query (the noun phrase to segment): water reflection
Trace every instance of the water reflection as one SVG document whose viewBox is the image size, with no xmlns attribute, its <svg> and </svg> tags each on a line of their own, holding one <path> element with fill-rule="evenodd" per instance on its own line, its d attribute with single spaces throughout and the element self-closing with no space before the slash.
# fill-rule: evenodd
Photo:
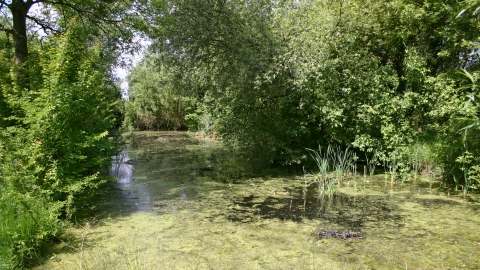
<svg viewBox="0 0 480 270">
<path fill-rule="evenodd" d="M 134 207 L 138 211 L 146 212 L 151 211 L 154 207 L 151 198 L 151 194 L 146 185 L 139 181 L 136 181 L 133 177 L 133 170 L 134 166 L 131 159 L 129 159 L 127 149 L 124 148 L 114 159 L 110 174 L 117 178 L 116 187 L 122 190 L 122 195 L 128 205 Z"/>
</svg>

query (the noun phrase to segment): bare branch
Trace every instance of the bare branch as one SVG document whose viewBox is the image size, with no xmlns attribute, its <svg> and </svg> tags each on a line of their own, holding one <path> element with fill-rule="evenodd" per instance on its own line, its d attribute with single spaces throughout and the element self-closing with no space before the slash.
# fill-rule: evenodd
<svg viewBox="0 0 480 270">
<path fill-rule="evenodd" d="M 52 32 L 57 32 L 59 31 L 50 26 L 46 25 L 46 23 L 41 21 L 34 17 L 27 15 L 26 14 L 26 18 L 27 18 L 33 21 L 43 29 L 46 34 L 48 29 L 49 30 Z"/>
</svg>

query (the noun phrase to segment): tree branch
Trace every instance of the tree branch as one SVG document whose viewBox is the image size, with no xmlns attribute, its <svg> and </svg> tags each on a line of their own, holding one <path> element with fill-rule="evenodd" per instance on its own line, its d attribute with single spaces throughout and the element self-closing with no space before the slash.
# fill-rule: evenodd
<svg viewBox="0 0 480 270">
<path fill-rule="evenodd" d="M 32 17 L 28 15 L 26 15 L 26 19 L 27 18 L 33 21 L 43 29 L 46 34 L 48 29 L 49 30 L 52 32 L 57 32 L 59 31 L 55 29 L 52 27 L 47 25 L 43 22 L 34 17 Z"/>
<path fill-rule="evenodd" d="M 8 28 L 6 27 L 2 24 L 0 24 L 0 31 L 2 31 L 8 34 L 13 34 L 13 30 L 12 28 Z M 3 6 L 3 1 L 1 2 L 2 4 Z M 7 16 L 5 13 L 4 16 Z M 1 6 L 0 9 L 1 11 Z"/>
<path fill-rule="evenodd" d="M 57 1 L 47 0 L 37 0 L 37 2 L 41 2 L 52 5 L 56 5 L 62 7 L 66 7 L 71 9 L 77 13 L 82 21 L 84 23 L 85 19 L 93 24 L 106 34 L 110 33 L 108 30 L 101 26 L 101 22 L 111 25 L 115 26 L 119 29 L 123 28 L 119 25 L 123 22 L 120 20 L 110 19 L 106 17 L 100 16 L 89 10 L 82 9 L 74 4 L 61 0 Z"/>
</svg>

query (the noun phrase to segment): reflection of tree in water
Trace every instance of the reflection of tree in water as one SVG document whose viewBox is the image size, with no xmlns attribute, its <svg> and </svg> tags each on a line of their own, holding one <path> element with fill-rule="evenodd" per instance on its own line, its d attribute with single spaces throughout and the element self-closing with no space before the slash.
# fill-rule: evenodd
<svg viewBox="0 0 480 270">
<path fill-rule="evenodd" d="M 149 211 L 153 209 L 153 205 L 151 201 L 150 193 L 146 185 L 138 181 L 135 181 L 133 177 L 133 172 L 134 162 L 128 158 L 128 154 L 126 149 L 122 149 L 118 155 L 114 159 L 113 165 L 111 169 L 110 174 L 117 178 L 116 186 L 122 191 L 122 195 L 128 205 L 135 206 L 138 211 Z"/>
<path fill-rule="evenodd" d="M 118 183 L 127 183 L 131 182 L 132 178 L 133 165 L 129 162 L 131 160 L 128 158 L 128 154 L 126 150 L 127 149 L 122 149 L 116 157 L 114 157 L 113 165 L 110 171 L 110 174 L 116 177 Z"/>
</svg>

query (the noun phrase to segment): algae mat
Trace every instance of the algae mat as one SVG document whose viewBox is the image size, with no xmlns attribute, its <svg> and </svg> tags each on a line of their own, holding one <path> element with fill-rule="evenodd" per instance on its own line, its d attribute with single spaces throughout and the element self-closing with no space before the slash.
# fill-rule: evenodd
<svg viewBox="0 0 480 270">
<path fill-rule="evenodd" d="M 255 170 L 242 158 L 215 141 L 197 138 L 193 134 L 178 132 L 137 132 L 134 144 L 118 157 L 112 173 L 118 176 L 118 182 L 111 185 L 108 193 L 98 198 L 95 209 L 70 230 L 68 240 L 54 247 L 50 258 L 37 269 L 375 269 L 480 269 L 479 255 L 480 249 L 480 207 L 478 195 L 470 195 L 465 198 L 436 189 L 431 192 L 428 183 L 410 183 L 398 186 L 393 190 L 385 184 L 382 175 L 358 183 L 359 189 L 353 189 L 352 180 L 343 184 L 329 201 L 318 200 L 316 190 L 312 188 L 303 193 L 305 183 L 310 181 L 300 174 L 283 173 L 277 170 Z M 364 238 L 344 240 L 334 238 L 316 239 L 313 232 L 318 229 L 333 230 L 353 229 L 361 231 Z"/>
</svg>

